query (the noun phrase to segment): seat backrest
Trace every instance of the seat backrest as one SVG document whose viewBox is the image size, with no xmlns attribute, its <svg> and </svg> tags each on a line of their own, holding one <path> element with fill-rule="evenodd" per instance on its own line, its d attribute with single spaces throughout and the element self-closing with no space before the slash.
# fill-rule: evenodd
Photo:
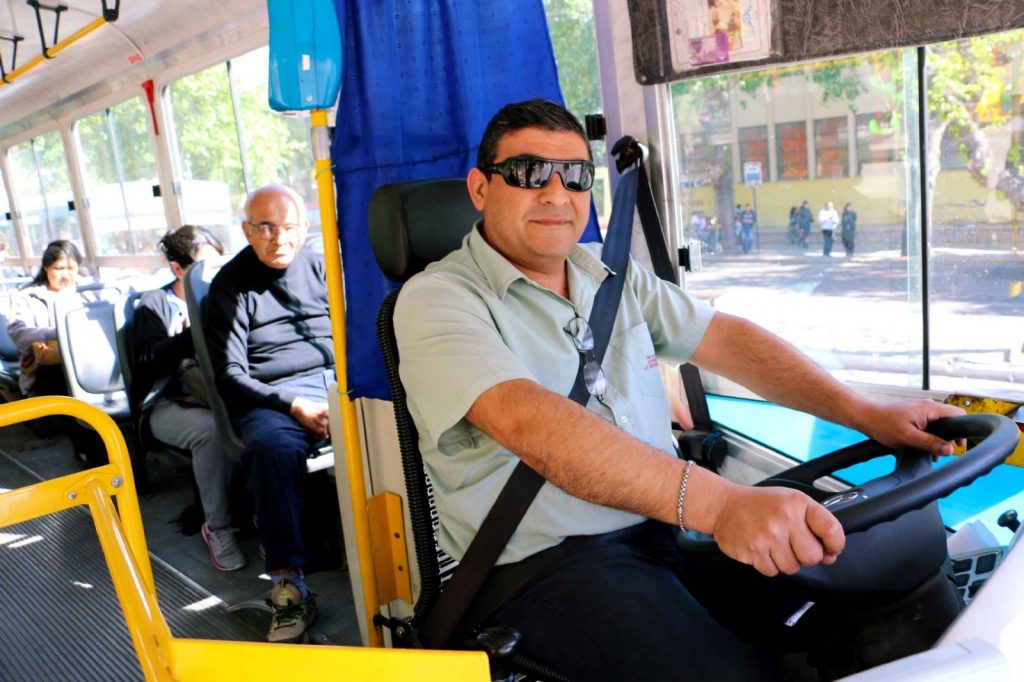
<svg viewBox="0 0 1024 682">
<path fill-rule="evenodd" d="M 369 207 L 370 240 L 376 259 L 384 274 L 393 280 L 403 282 L 426 267 L 429 263 L 439 260 L 459 247 L 475 222 L 482 217 L 470 200 L 464 178 L 447 178 L 385 185 L 375 191 Z"/>
<path fill-rule="evenodd" d="M 216 264 L 204 261 L 196 261 L 188 269 L 184 279 L 186 299 L 189 317 L 189 326 L 192 336 L 196 355 L 207 390 L 210 407 L 225 449 L 229 456 L 236 460 L 240 458 L 243 446 L 241 438 L 235 430 L 222 397 L 217 388 L 206 335 L 204 314 L 211 281 L 219 268 Z"/>
<path fill-rule="evenodd" d="M 19 361 L 19 354 L 16 347 L 7 330 L 8 316 L 10 311 L 11 293 L 0 293 L 0 403 L 4 400 L 13 400 L 20 397 L 19 376 L 20 372 Z"/>
<path fill-rule="evenodd" d="M 124 382 L 118 355 L 116 337 L 117 333 L 114 312 L 115 304 L 107 300 L 82 302 L 77 297 L 63 296 L 57 298 L 54 309 L 56 322 L 58 344 L 68 386 L 71 396 L 94 405 L 108 413 L 116 420 L 125 420 L 129 414 Z"/>
<path fill-rule="evenodd" d="M 8 317 L 11 305 L 11 293 L 0 294 L 0 361 L 7 361 L 17 363 L 19 358 L 19 353 L 13 341 L 7 331 Z"/>
<path fill-rule="evenodd" d="M 113 310 L 117 353 L 120 359 L 120 367 L 126 393 L 131 399 L 132 391 L 133 368 L 132 363 L 134 358 L 131 339 L 135 308 L 141 296 L 140 292 L 133 291 L 122 295 L 115 301 Z"/>
<path fill-rule="evenodd" d="M 459 247 L 480 215 L 470 201 L 464 178 L 420 181 L 384 186 L 376 191 L 371 201 L 369 213 L 370 240 L 380 267 L 390 278 L 402 282 Z M 436 601 L 444 584 L 457 563 L 436 545 L 438 523 L 430 482 L 424 470 L 415 425 L 407 408 L 406 395 L 398 374 L 399 359 L 394 336 L 392 316 L 398 292 L 394 292 L 385 299 L 378 314 L 377 331 L 393 401 L 402 459 L 407 501 L 420 579 L 420 592 L 414 606 L 414 622 L 421 623 Z"/>
</svg>

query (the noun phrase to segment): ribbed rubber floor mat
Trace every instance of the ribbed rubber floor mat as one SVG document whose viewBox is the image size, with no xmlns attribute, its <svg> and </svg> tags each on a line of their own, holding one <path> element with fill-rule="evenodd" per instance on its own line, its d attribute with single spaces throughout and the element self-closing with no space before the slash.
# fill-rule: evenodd
<svg viewBox="0 0 1024 682">
<path fill-rule="evenodd" d="M 137 680 L 143 678 L 90 515 L 76 508 L 0 530 L 0 681 L 77 680 Z M 260 636 L 246 629 L 212 597 L 158 561 L 152 561 L 160 608 L 175 636 L 235 640 L 257 640 Z M 0 454 L 0 488 L 11 489 L 34 483 L 34 478 Z"/>
</svg>

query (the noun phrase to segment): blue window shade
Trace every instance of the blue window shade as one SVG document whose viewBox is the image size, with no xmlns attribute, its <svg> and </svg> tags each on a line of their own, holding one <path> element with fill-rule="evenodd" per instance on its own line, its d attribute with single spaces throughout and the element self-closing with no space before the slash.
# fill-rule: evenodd
<svg viewBox="0 0 1024 682">
<path fill-rule="evenodd" d="M 344 36 L 344 70 L 332 146 L 346 293 L 349 386 L 353 397 L 390 398 L 376 337 L 375 318 L 380 302 L 395 285 L 378 270 L 368 239 L 367 209 L 374 189 L 384 184 L 420 179 L 465 176 L 475 163 L 479 141 L 488 121 L 504 104 L 539 97 L 563 103 L 542 0 L 480 3 L 475 0 L 420 0 L 396 1 L 335 0 Z M 582 241 L 599 240 L 594 213 Z"/>
<path fill-rule="evenodd" d="M 709 395 L 708 400 L 712 420 L 721 426 L 740 433 L 748 438 L 801 462 L 827 454 L 835 450 L 864 440 L 865 436 L 851 429 L 796 411 L 770 403 L 760 401 Z M 1010 508 L 1024 509 L 1024 469 L 1004 464 L 968 486 L 939 501 L 939 506 L 945 523 L 954 528 L 978 519 L 1004 543 L 1010 540 L 1010 532 L 995 525 L 998 515 Z M 836 472 L 837 477 L 855 485 L 892 471 L 895 458 L 887 456 Z M 942 458 L 936 466 L 943 466 L 952 458 Z"/>
</svg>

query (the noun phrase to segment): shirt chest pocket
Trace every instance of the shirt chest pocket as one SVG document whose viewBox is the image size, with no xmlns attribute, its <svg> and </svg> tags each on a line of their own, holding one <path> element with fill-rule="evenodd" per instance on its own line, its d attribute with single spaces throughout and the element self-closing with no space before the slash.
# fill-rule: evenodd
<svg viewBox="0 0 1024 682">
<path fill-rule="evenodd" d="M 608 355 L 603 364 L 610 383 L 627 397 L 635 395 L 634 389 L 638 389 L 643 395 L 664 397 L 664 391 L 658 361 L 647 325 L 643 321 L 613 336 L 609 343 Z"/>
</svg>

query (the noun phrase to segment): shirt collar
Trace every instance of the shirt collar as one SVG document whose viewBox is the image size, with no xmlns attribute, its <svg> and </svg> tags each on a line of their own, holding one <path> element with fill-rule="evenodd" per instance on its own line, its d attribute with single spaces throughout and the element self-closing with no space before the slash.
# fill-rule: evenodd
<svg viewBox="0 0 1024 682">
<path fill-rule="evenodd" d="M 521 279 L 527 281 L 531 281 L 499 252 L 485 240 L 481 231 L 482 221 L 477 221 L 467 238 L 467 244 L 471 256 L 487 280 L 490 287 L 500 298 L 504 297 L 512 283 Z M 574 278 L 574 268 L 594 281 L 595 287 L 610 274 L 614 274 L 598 257 L 578 243 L 568 257 L 570 263 L 569 274 L 571 288 Z"/>
</svg>

